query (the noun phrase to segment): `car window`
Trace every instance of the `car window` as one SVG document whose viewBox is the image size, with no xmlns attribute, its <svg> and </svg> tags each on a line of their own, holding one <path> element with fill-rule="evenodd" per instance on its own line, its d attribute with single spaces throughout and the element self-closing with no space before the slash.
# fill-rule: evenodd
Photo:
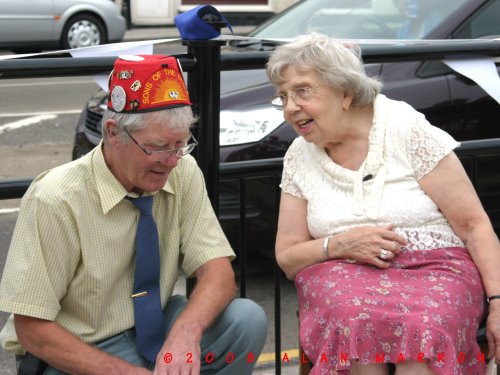
<svg viewBox="0 0 500 375">
<path fill-rule="evenodd" d="M 452 35 L 453 39 L 467 39 L 492 37 L 496 37 L 500 36 L 500 23 L 497 16 L 500 14 L 500 0 L 493 0 L 488 2 L 462 24 Z M 417 76 L 421 78 L 427 78 L 452 73 L 452 70 L 446 65 L 439 61 L 430 61 L 423 64 L 421 68 L 417 71 Z"/>
<path fill-rule="evenodd" d="M 41 41 L 46 40 L 51 38 L 55 22 L 53 15 L 54 11 L 52 1 L 14 0 L 0 0 L 0 42 L 11 43 L 15 43 L 29 41 L 33 40 L 34 31 L 36 32 L 37 40 Z"/>
<path fill-rule="evenodd" d="M 309 17 L 306 27 L 306 32 L 317 32 L 338 38 L 346 38 L 363 39 L 368 38 L 391 39 L 395 38 L 397 30 L 401 27 L 404 19 L 395 6 L 392 0 L 372 2 L 364 2 L 360 4 L 353 3 L 359 6 L 341 7 L 335 6 L 335 2 L 331 2 L 328 7 L 319 9 Z"/>
<path fill-rule="evenodd" d="M 454 75 L 450 75 L 450 88 L 454 100 L 466 102 L 467 101 L 471 104 L 462 107 L 459 113 L 460 122 L 461 140 L 469 140 L 500 138 L 500 127 L 492 119 L 498 118 L 499 108 L 498 103 L 492 100 L 484 100 L 478 101 L 473 99 L 484 95 L 482 90 L 473 84 L 468 78 Z M 500 8 L 500 0 L 491 0 L 483 6 L 453 33 L 453 37 L 458 39 L 481 38 L 498 38 L 500 35 L 500 24 L 499 20 Z M 496 59 L 497 71 L 499 68 L 498 59 Z"/>
<path fill-rule="evenodd" d="M 426 37 L 434 28 L 439 25 L 457 9 L 468 0 L 352 0 L 308 0 L 300 3 L 296 6 L 291 8 L 254 31 L 250 36 L 261 38 L 292 38 L 298 35 L 313 32 L 317 32 L 341 39 L 418 39 Z"/>
<path fill-rule="evenodd" d="M 484 6 L 453 34 L 453 37 L 457 39 L 468 39 L 473 38 L 496 37 L 500 36 L 500 22 L 499 18 L 500 12 L 500 0 L 492 0 Z"/>
</svg>

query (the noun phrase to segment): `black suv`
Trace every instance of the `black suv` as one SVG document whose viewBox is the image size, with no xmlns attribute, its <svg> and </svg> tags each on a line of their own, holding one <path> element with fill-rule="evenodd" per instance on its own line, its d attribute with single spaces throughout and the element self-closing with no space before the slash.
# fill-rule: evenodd
<svg viewBox="0 0 500 375">
<path fill-rule="evenodd" d="M 342 39 L 455 39 L 498 38 L 500 34 L 500 0 L 376 0 L 363 0 L 354 2 L 345 0 L 304 0 L 259 27 L 247 36 L 256 38 L 231 43 L 230 50 L 273 50 L 276 38 L 287 38 L 314 31 Z M 383 93 L 393 99 L 404 100 L 426 115 L 430 122 L 446 131 L 463 144 L 457 151 L 499 235 L 500 227 L 500 105 L 471 80 L 455 72 L 440 61 L 371 64 L 366 65 L 367 73 L 381 77 L 384 82 Z M 262 70 L 221 72 L 220 161 L 225 162 L 282 157 L 296 134 L 283 120 L 282 113 L 274 109 L 267 99 L 275 93 Z M 257 178 L 250 181 L 246 188 L 246 223 L 249 252 L 258 251 L 273 255 L 275 227 L 274 223 L 275 207 L 272 199 L 273 187 L 269 181 Z M 101 135 L 100 124 L 107 94 L 100 90 L 88 102 L 77 125 L 73 158 L 77 158 L 86 153 L 99 142 Z M 238 248 L 238 199 L 233 185 L 221 183 L 219 208 L 221 224 L 234 247 Z"/>
</svg>

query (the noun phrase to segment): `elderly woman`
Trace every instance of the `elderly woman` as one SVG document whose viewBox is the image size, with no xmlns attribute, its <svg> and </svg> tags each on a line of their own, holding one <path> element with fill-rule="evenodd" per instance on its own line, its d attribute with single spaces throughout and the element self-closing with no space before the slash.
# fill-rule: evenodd
<svg viewBox="0 0 500 375">
<path fill-rule="evenodd" d="M 276 250 L 277 261 L 289 278 L 295 280 L 299 300 L 301 345 L 314 364 L 311 374 L 388 374 L 388 363 L 396 364 L 396 374 L 484 374 L 485 363 L 475 339 L 476 332 L 485 312 L 485 294 L 490 297 L 487 331 L 490 353 L 500 362 L 500 245 L 489 220 L 459 160 L 453 151 L 459 144 L 446 133 L 428 123 L 424 116 L 405 103 L 391 100 L 380 94 L 381 83 L 365 74 L 358 47 L 347 47 L 325 36 L 313 33 L 277 48 L 267 64 L 267 74 L 278 91 L 272 103 L 284 112 L 284 117 L 299 135 L 285 155 Z"/>
</svg>

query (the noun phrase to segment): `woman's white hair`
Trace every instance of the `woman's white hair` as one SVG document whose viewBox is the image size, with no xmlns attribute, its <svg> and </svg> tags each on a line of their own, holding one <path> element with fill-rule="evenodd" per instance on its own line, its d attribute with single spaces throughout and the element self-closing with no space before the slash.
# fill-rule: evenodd
<svg viewBox="0 0 500 375">
<path fill-rule="evenodd" d="M 121 134 L 121 139 L 122 143 L 127 143 L 130 139 L 123 131 L 124 128 L 130 133 L 145 127 L 152 119 L 163 122 L 168 127 L 172 129 L 188 129 L 195 124 L 197 120 L 192 111 L 191 106 L 181 106 L 183 107 L 173 108 L 155 111 L 138 113 L 117 113 L 110 110 L 106 110 L 103 115 L 102 124 L 106 122 L 107 119 L 114 119 L 117 123 L 117 128 L 122 131 Z M 107 139 L 107 135 L 103 125 L 102 132 L 102 138 L 105 143 Z"/>
<path fill-rule="evenodd" d="M 327 36 L 315 33 L 297 37 L 294 41 L 280 46 L 272 53 L 267 64 L 267 74 L 271 82 L 276 86 L 285 82 L 282 73 L 286 68 L 291 66 L 300 72 L 306 72 L 312 69 L 318 72 L 326 84 L 353 97 L 352 105 L 361 106 L 372 104 L 382 88 L 382 83 L 376 78 L 367 76 L 364 67 L 361 57 L 361 51 L 358 45 L 345 45 Z"/>
</svg>

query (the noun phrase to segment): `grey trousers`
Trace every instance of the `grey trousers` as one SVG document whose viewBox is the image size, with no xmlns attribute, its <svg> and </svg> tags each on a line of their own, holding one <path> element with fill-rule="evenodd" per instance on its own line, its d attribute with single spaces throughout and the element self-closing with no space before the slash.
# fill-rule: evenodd
<svg viewBox="0 0 500 375">
<path fill-rule="evenodd" d="M 235 299 L 227 307 L 207 331 L 203 335 L 201 342 L 201 374 L 240 375 L 250 375 L 263 347 L 267 332 L 267 319 L 262 308 L 251 300 L 245 299 Z M 99 349 L 119 357 L 135 365 L 153 369 L 154 365 L 139 355 L 136 349 L 135 330 L 131 329 L 96 344 Z M 183 296 L 173 296 L 169 300 L 164 311 L 166 320 L 165 335 L 167 335 L 175 320 L 183 309 L 188 300 Z M 65 373 L 49 366 L 43 375 L 60 375 Z M 189 352 L 184 359 L 189 361 Z"/>
</svg>

